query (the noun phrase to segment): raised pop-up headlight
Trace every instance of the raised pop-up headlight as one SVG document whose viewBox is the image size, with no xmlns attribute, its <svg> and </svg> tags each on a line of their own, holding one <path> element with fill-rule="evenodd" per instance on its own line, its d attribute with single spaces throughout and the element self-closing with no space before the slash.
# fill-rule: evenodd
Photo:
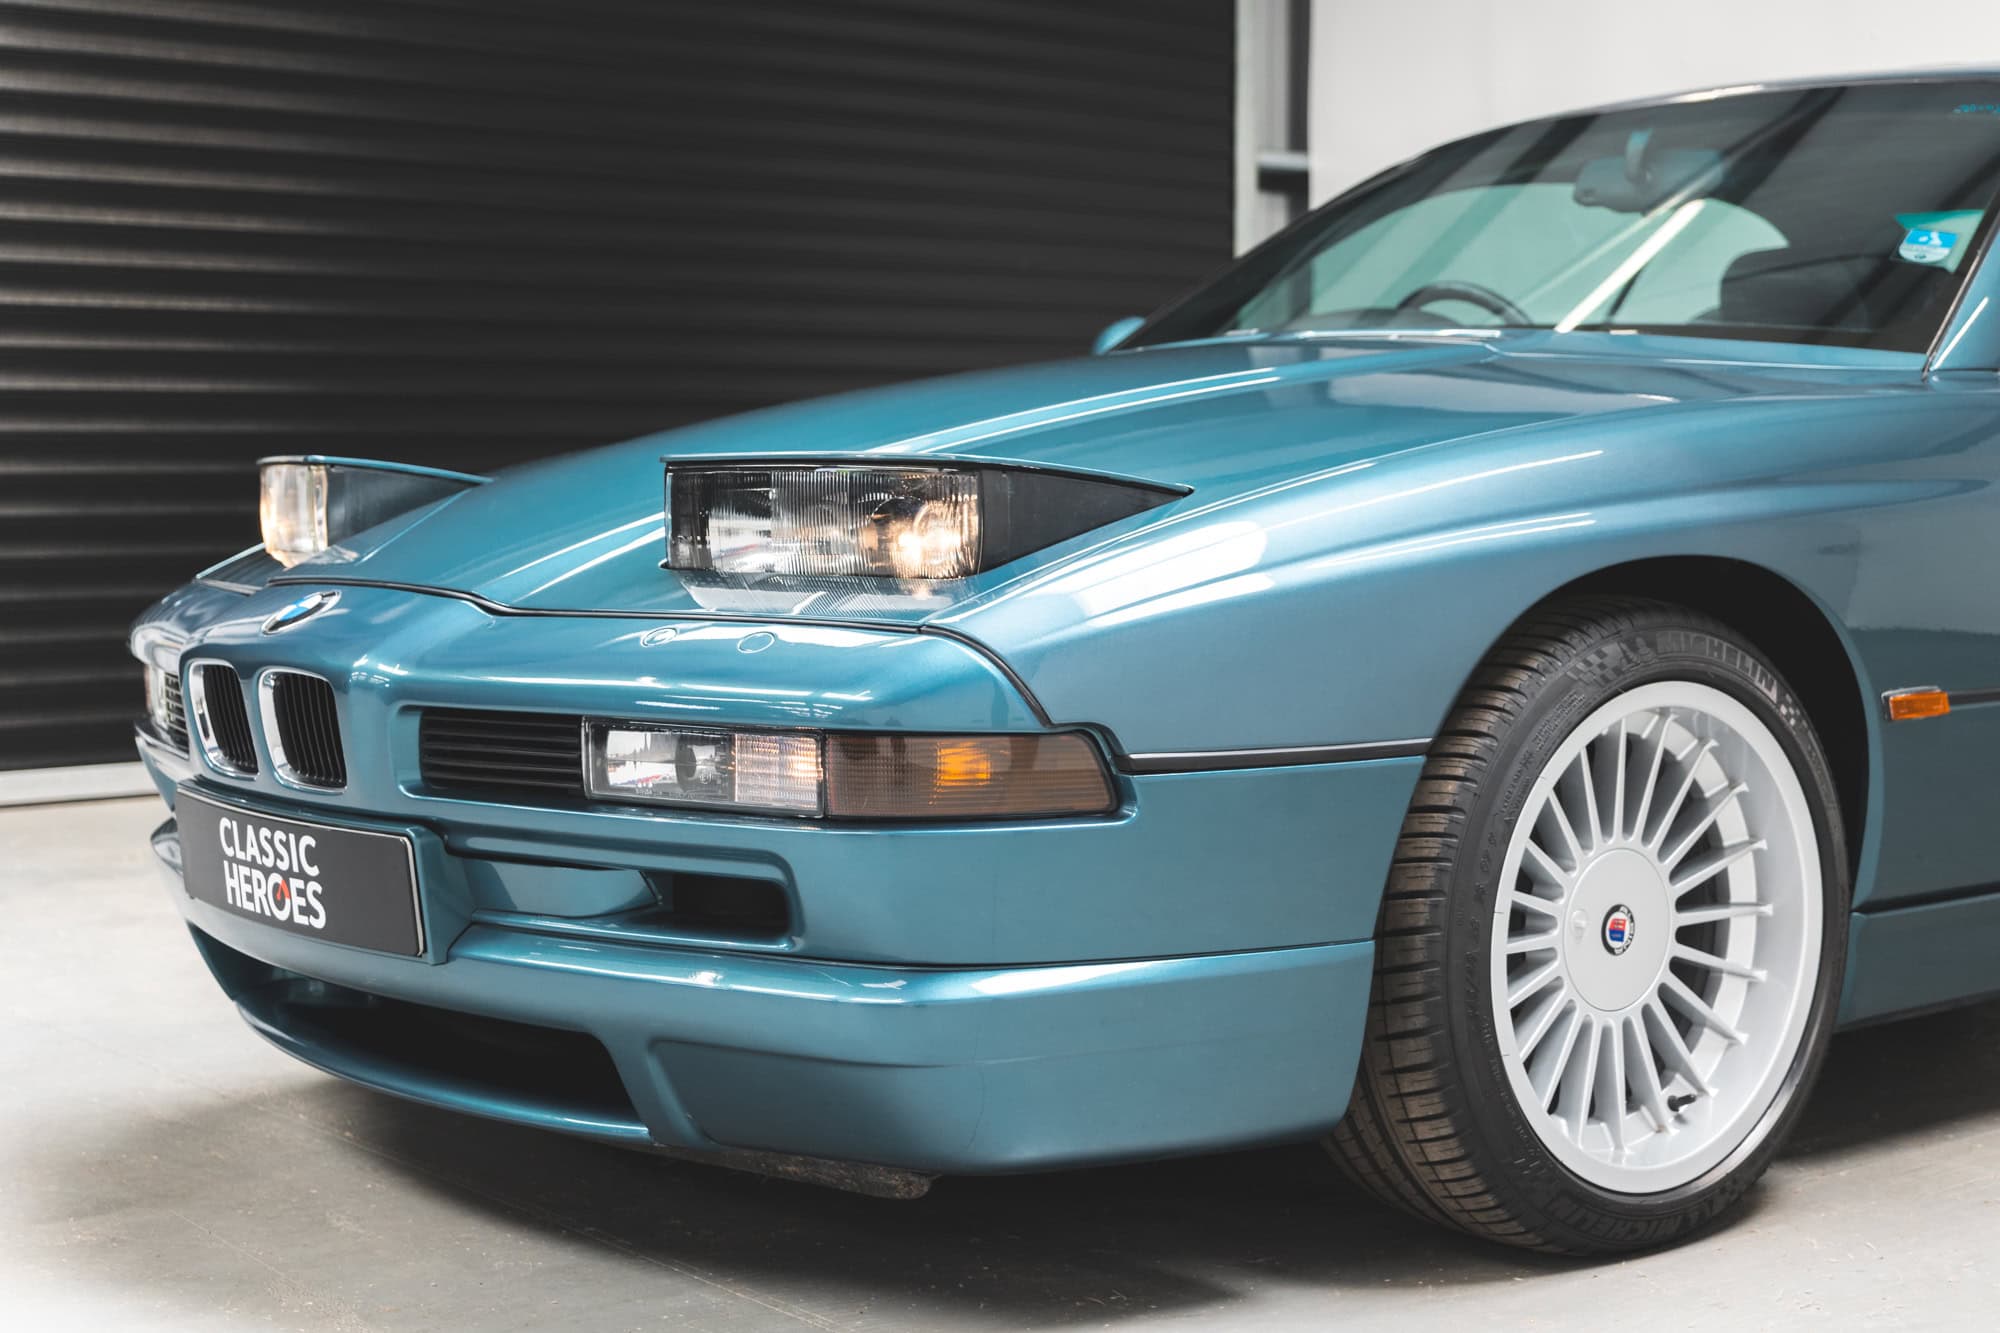
<svg viewBox="0 0 2000 1333">
<path fill-rule="evenodd" d="M 260 467 L 260 520 L 265 550 L 281 563 L 290 566 L 326 550 L 329 545 L 326 502 L 326 469 L 319 465 L 296 462 L 264 462 Z"/>
<path fill-rule="evenodd" d="M 1165 503 L 1182 491 L 1136 483 L 1012 468 L 854 464 L 669 464 L 667 468 L 668 568 L 738 576 L 860 576 L 929 581 L 964 577 Z"/>
<path fill-rule="evenodd" d="M 327 551 L 349 537 L 396 516 L 486 480 L 477 476 L 363 460 L 304 457 L 260 460 L 260 520 L 265 551 L 287 567 Z"/>
<path fill-rule="evenodd" d="M 1118 801 L 1098 747 L 1082 733 L 953 736 L 692 728 L 593 720 L 586 723 L 586 785 L 591 796 L 601 800 L 806 816 L 876 820 L 969 820 L 1109 814 Z"/>
</svg>

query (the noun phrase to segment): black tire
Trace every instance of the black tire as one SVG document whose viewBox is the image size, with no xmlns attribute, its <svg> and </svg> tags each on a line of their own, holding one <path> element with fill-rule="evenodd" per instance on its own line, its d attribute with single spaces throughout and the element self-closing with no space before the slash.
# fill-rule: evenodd
<svg viewBox="0 0 2000 1333">
<path fill-rule="evenodd" d="M 1830 1038 L 1844 962 L 1850 876 L 1836 793 L 1824 752 L 1803 707 L 1781 677 L 1742 636 L 1705 616 L 1658 602 L 1599 596 L 1548 603 L 1514 626 L 1477 670 L 1436 738 L 1401 832 L 1379 920 L 1376 969 L 1361 1064 L 1348 1114 L 1327 1143 L 1337 1160 L 1365 1188 L 1411 1213 L 1490 1239 L 1537 1250 L 1578 1255 L 1607 1254 L 1671 1244 L 1703 1231 L 1737 1203 L 1769 1164 L 1804 1104 Z M 1563 738 L 1604 701 L 1641 684 L 1682 679 L 1718 688 L 1750 707 L 1781 741 L 1812 808 L 1822 870 L 1825 915 L 1816 994 L 1795 1059 L 1773 1102 L 1729 1157 L 1691 1183 L 1653 1195 L 1610 1193 L 1566 1169 L 1542 1144 L 1511 1091 L 1498 1054 L 1489 984 L 1495 880 L 1528 788 Z"/>
</svg>

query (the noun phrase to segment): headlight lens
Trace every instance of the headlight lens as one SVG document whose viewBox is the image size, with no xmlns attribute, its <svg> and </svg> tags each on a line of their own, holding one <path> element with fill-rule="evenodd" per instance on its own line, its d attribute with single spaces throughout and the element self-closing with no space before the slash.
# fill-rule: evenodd
<svg viewBox="0 0 2000 1333">
<path fill-rule="evenodd" d="M 973 572 L 977 565 L 980 532 L 977 475 L 962 471 L 820 468 L 693 470 L 678 479 L 670 495 L 672 565 L 727 574 L 864 575 L 910 578 L 952 578 Z"/>
<path fill-rule="evenodd" d="M 594 798 L 638 803 L 867 820 L 966 820 L 1104 814 L 1116 809 L 1117 797 L 1096 745 L 1080 733 L 953 736 L 762 731 L 676 727 L 592 720 L 587 725 L 587 788 Z"/>
<path fill-rule="evenodd" d="M 291 458 L 260 461 L 260 520 L 265 550 L 287 568 L 328 551 L 342 541 L 377 524 L 485 480 L 476 476 L 358 460 Z"/>
<path fill-rule="evenodd" d="M 260 469 L 260 520 L 265 548 L 276 560 L 289 567 L 326 550 L 329 544 L 327 525 L 327 479 L 325 466 L 300 462 L 265 463 Z"/>
<path fill-rule="evenodd" d="M 587 762 L 587 786 L 593 796 L 607 799 L 815 815 L 821 812 L 821 760 L 819 736 L 809 733 L 729 731 L 592 723 Z"/>
<path fill-rule="evenodd" d="M 1020 469 L 946 466 L 669 464 L 667 471 L 668 568 L 751 578 L 856 576 L 928 581 L 965 577 L 1166 502 L 1183 492 L 1149 485 Z"/>
</svg>

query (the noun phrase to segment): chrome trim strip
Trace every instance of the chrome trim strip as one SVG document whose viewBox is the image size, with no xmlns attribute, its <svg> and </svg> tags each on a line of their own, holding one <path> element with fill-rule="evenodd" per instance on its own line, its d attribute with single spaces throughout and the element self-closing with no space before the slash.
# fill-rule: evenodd
<svg viewBox="0 0 2000 1333">
<path fill-rule="evenodd" d="M 1431 738 L 1330 745 L 1130 754 L 1119 757 L 1118 766 L 1125 773 L 1144 774 L 1220 771 L 1420 757 L 1427 754 Z"/>
</svg>

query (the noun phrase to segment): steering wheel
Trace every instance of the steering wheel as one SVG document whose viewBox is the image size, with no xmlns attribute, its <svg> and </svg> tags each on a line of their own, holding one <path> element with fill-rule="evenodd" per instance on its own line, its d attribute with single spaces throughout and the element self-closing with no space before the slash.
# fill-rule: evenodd
<svg viewBox="0 0 2000 1333">
<path fill-rule="evenodd" d="M 1412 310 L 1441 301 L 1450 300 L 1469 303 L 1497 316 L 1505 324 L 1531 326 L 1536 322 L 1529 314 L 1508 298 L 1489 288 L 1473 282 L 1458 280 L 1443 280 L 1421 285 L 1396 303 L 1396 310 Z"/>
</svg>

